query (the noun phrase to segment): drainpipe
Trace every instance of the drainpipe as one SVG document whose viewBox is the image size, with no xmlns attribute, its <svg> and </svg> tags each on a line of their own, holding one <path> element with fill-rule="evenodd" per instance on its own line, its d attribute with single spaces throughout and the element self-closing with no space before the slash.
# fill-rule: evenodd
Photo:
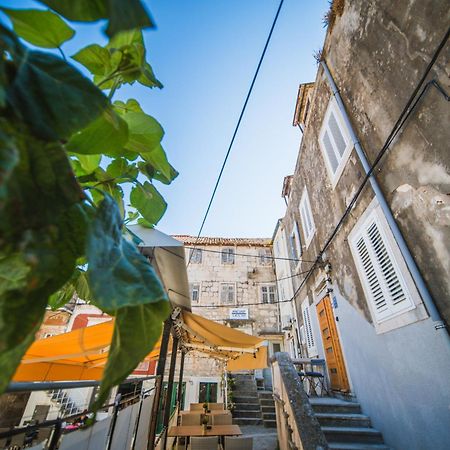
<svg viewBox="0 0 450 450">
<path fill-rule="evenodd" d="M 381 207 L 411 275 L 435 327 L 436 330 L 445 329 L 445 325 L 435 305 L 431 295 L 412 255 L 402 234 L 394 218 L 391 210 L 377 181 L 372 172 L 369 178 L 372 188 Z M 365 153 L 358 139 L 351 123 L 338 89 L 336 85 L 325 61 L 323 59 L 321 63 L 330 86 L 354 145 L 355 150 L 367 175 L 370 170 L 370 166 Z"/>
</svg>

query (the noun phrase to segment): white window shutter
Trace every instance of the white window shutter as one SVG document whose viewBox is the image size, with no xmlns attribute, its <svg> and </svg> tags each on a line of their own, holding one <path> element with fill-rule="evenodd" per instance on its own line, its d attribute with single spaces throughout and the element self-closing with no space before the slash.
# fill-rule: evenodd
<svg viewBox="0 0 450 450">
<path fill-rule="evenodd" d="M 393 253 L 382 231 L 381 226 L 376 215 L 372 213 L 352 243 L 353 248 L 356 255 L 362 282 L 368 295 L 375 317 L 378 323 L 391 317 L 414 307 L 413 300 L 409 294 Z"/>
<path fill-rule="evenodd" d="M 325 148 L 327 157 L 331 167 L 333 174 L 337 172 L 336 171 L 338 166 L 338 161 L 334 151 L 333 144 L 331 143 L 329 135 L 328 130 L 324 132 L 323 139 L 324 140 L 322 140 L 324 148 Z"/>
<path fill-rule="evenodd" d="M 303 317 L 304 325 L 305 338 L 307 346 L 308 356 L 312 357 L 317 355 L 317 350 L 315 342 L 314 334 L 313 333 L 310 315 L 308 302 L 307 298 L 302 304 L 302 313 Z"/>
</svg>

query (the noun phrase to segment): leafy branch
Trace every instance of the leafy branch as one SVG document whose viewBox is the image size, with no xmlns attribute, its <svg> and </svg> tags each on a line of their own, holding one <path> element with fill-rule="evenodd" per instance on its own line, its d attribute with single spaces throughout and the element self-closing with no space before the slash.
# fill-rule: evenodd
<svg viewBox="0 0 450 450">
<path fill-rule="evenodd" d="M 0 245 L 0 393 L 5 389 L 42 321 L 46 308 L 59 308 L 76 296 L 95 305 L 115 318 L 113 339 L 95 408 L 101 407 L 113 385 L 120 383 L 152 349 L 160 334 L 162 322 L 169 313 L 169 303 L 161 283 L 152 267 L 132 242 L 124 238 L 125 224 L 136 220 L 146 226 L 154 227 L 164 214 L 167 205 L 154 183 L 170 184 L 179 174 L 168 161 L 161 144 L 164 132 L 158 121 L 145 112 L 135 99 L 113 102 L 113 95 L 125 84 L 139 83 L 149 88 L 162 88 L 148 61 L 141 29 L 154 26 L 151 18 L 139 0 L 96 1 L 38 0 L 52 10 L 1 8 L 11 21 L 13 30 L 0 24 Z M 62 46 L 77 35 L 65 20 L 90 22 L 106 18 L 109 43 L 103 47 L 94 43 L 79 50 L 72 58 L 90 73 L 92 80 L 86 77 L 66 59 Z M 131 195 L 126 200 L 122 185 L 132 183 Z M 51 50 L 46 52 L 27 47 L 22 41 Z M 125 199 L 135 210 L 125 217 Z"/>
</svg>

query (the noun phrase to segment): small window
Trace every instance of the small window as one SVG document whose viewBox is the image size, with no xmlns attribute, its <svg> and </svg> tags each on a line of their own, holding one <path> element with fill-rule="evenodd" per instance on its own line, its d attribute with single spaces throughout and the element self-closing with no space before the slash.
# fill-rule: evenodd
<svg viewBox="0 0 450 450">
<path fill-rule="evenodd" d="M 220 296 L 220 300 L 222 304 L 235 304 L 235 284 L 233 283 L 222 283 L 221 286 Z"/>
<path fill-rule="evenodd" d="M 351 140 L 341 116 L 339 109 L 334 99 L 332 99 L 329 104 L 324 118 L 321 131 L 319 137 L 319 142 L 326 161 L 327 167 L 334 187 L 342 173 L 343 168 L 353 146 Z"/>
<path fill-rule="evenodd" d="M 221 260 L 222 264 L 234 264 L 235 260 L 235 252 L 234 248 L 230 247 L 228 248 L 226 248 L 222 249 L 221 256 Z"/>
<path fill-rule="evenodd" d="M 352 237 L 350 242 L 360 278 L 376 322 L 380 323 L 394 316 L 415 308 L 414 303 L 403 278 L 394 254 L 387 239 L 375 209 L 361 225 L 357 231 Z"/>
<path fill-rule="evenodd" d="M 271 250 L 266 248 L 263 248 L 258 250 L 259 260 L 260 265 L 270 265 L 272 262 L 272 255 Z"/>
<path fill-rule="evenodd" d="M 271 304 L 271 303 L 275 303 L 277 301 L 276 288 L 275 284 L 271 284 L 269 285 L 265 285 L 261 286 L 261 295 L 262 303 Z"/>
<path fill-rule="evenodd" d="M 198 302 L 200 298 L 200 284 L 198 283 L 190 283 L 190 289 L 191 299 L 193 303 L 198 303 Z"/>
<path fill-rule="evenodd" d="M 304 325 L 304 329 L 305 339 L 307 347 L 308 356 L 312 357 L 317 355 L 317 350 L 315 342 L 314 334 L 313 333 L 310 315 L 310 310 L 308 298 L 306 298 L 302 303 L 301 307 Z"/>
<path fill-rule="evenodd" d="M 190 250 L 190 254 L 189 261 L 194 264 L 201 264 L 202 262 L 202 249 L 194 248 Z"/>
<path fill-rule="evenodd" d="M 306 187 L 303 192 L 299 207 L 302 225 L 303 233 L 304 233 L 306 246 L 308 246 L 311 241 L 315 231 L 315 226 L 310 205 L 308 193 Z"/>
</svg>

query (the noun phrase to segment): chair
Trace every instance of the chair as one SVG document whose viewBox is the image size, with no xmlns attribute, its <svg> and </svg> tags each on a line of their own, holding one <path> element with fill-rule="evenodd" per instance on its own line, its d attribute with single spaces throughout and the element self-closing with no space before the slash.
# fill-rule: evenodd
<svg viewBox="0 0 450 450">
<path fill-rule="evenodd" d="M 203 403 L 191 403 L 190 406 L 190 410 L 192 411 L 203 410 Z"/>
<path fill-rule="evenodd" d="M 251 437 L 236 437 L 226 436 L 225 439 L 225 450 L 252 450 L 253 448 L 253 438 Z"/>
<path fill-rule="evenodd" d="M 181 425 L 184 426 L 196 426 L 201 425 L 201 414 L 196 414 L 192 413 L 194 414 L 187 414 L 181 415 Z"/>
<path fill-rule="evenodd" d="M 221 414 L 217 415 L 212 415 L 212 421 L 213 425 L 231 425 L 232 423 L 232 416 L 229 414 Z"/>
<path fill-rule="evenodd" d="M 218 440 L 217 436 L 213 436 L 211 437 L 192 437 L 190 441 L 190 443 L 189 450 L 217 450 L 218 448 Z"/>
<path fill-rule="evenodd" d="M 224 404 L 222 403 L 209 403 L 208 406 L 209 409 L 212 410 L 223 410 L 224 408 Z"/>
</svg>

